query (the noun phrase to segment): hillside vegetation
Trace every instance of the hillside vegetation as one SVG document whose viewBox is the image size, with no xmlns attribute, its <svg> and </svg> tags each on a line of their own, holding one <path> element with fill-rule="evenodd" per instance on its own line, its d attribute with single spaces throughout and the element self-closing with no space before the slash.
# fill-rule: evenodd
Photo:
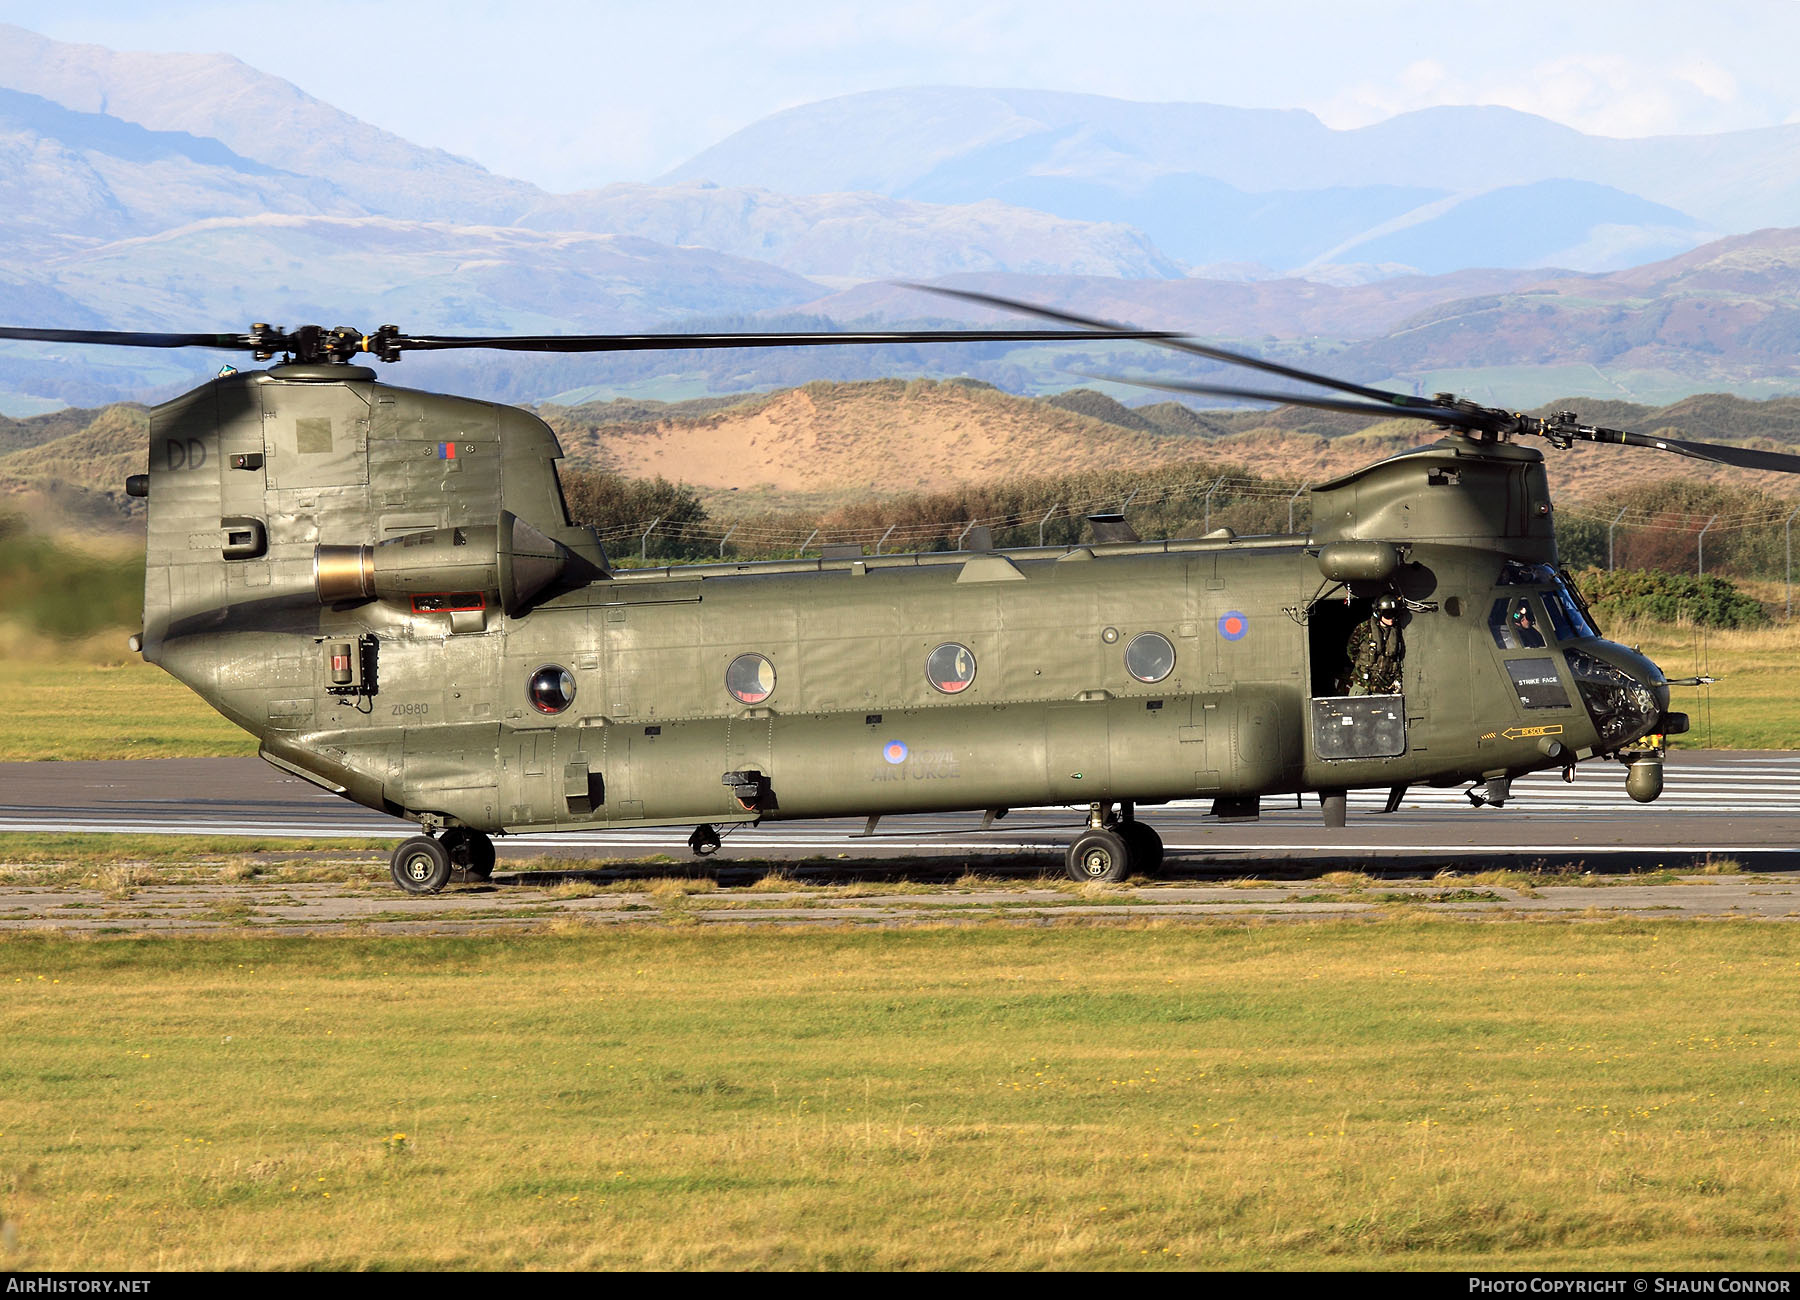
<svg viewBox="0 0 1800 1300">
<path fill-rule="evenodd" d="M 916 493 L 996 492 L 987 485 L 1087 473 L 1125 477 L 1185 468 L 1200 491 L 1221 473 L 1265 477 L 1294 486 L 1326 480 L 1437 436 L 1430 424 L 1382 420 L 1296 408 L 1196 411 L 1172 400 L 1132 408 L 1097 390 L 1080 387 L 1043 400 L 1016 396 L 976 381 L 883 380 L 852 383 L 818 381 L 775 392 L 668 402 L 633 399 L 537 408 L 564 444 L 565 467 L 688 484 L 718 519 L 880 501 Z M 123 494 L 124 478 L 144 468 L 148 416 L 142 406 L 124 404 L 0 422 L 0 510 L 27 516 L 36 530 L 130 531 L 144 504 Z M 1779 477 L 1636 449 L 1581 445 L 1565 452 L 1543 447 L 1563 521 L 1613 519 L 1623 505 L 1627 527 L 1650 524 L 1652 515 L 1724 515 L 1706 541 L 1709 555 L 1741 518 L 1777 512 L 1793 486 Z M 1590 422 L 1666 436 L 1792 449 L 1800 443 L 1800 397 L 1754 401 L 1715 393 L 1659 407 L 1568 399 L 1541 410 L 1573 406 Z M 1569 533 L 1582 561 L 1595 560 L 1591 535 Z M 1620 564 L 1655 568 L 1664 562 L 1649 554 Z M 1148 518 L 1138 526 L 1146 536 L 1166 530 Z"/>
<path fill-rule="evenodd" d="M 46 538 L 27 534 L 18 516 L 0 515 L 0 612 L 0 627 L 12 627 L 15 638 L 21 633 L 70 642 L 118 629 L 121 647 L 125 630 L 141 627 L 145 563 L 141 548 L 102 555 L 58 544 Z"/>
<path fill-rule="evenodd" d="M 854 384 L 818 382 L 746 401 L 706 415 L 604 423 L 584 418 L 584 408 L 545 412 L 571 460 L 638 478 L 660 475 L 712 490 L 755 489 L 807 493 L 897 493 L 1053 473 L 1075 464 L 1103 470 L 1209 460 L 1215 454 L 1196 436 L 1114 425 L 1086 415 L 972 383 L 893 380 Z"/>
</svg>

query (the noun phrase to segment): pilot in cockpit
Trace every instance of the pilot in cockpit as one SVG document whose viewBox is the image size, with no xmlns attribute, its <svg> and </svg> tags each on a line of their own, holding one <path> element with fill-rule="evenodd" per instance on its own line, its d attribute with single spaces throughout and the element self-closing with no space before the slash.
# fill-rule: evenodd
<svg viewBox="0 0 1800 1300">
<path fill-rule="evenodd" d="M 1528 600 L 1517 598 L 1510 602 L 1502 640 L 1504 649 L 1526 649 L 1541 648 L 1546 645 L 1545 637 L 1536 624 Z"/>
</svg>

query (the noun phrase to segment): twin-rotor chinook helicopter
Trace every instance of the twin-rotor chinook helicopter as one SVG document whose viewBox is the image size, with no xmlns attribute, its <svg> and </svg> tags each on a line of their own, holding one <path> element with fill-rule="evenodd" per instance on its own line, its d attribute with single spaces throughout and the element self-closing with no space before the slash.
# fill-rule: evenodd
<svg viewBox="0 0 1800 1300">
<path fill-rule="evenodd" d="M 1347 383 L 1197 343 L 976 294 L 936 291 L 1054 319 L 1067 328 L 922 332 L 459 338 L 256 325 L 246 335 L 0 329 L 1 338 L 117 345 L 241 349 L 279 365 L 221 376 L 151 412 L 149 470 L 126 485 L 149 502 L 144 625 L 132 645 L 261 741 L 261 757 L 296 777 L 424 828 L 393 853 L 393 880 L 414 894 L 441 891 L 455 870 L 491 874 L 494 834 L 682 824 L 705 854 L 726 824 L 911 813 L 1085 804 L 1088 821 L 1066 854 L 1074 879 L 1113 880 L 1160 866 L 1162 842 L 1138 811 L 1176 799 L 1210 798 L 1222 817 L 1253 817 L 1263 796 L 1316 792 L 1328 825 L 1343 825 L 1348 789 L 1387 788 L 1390 811 L 1410 784 L 1475 785 L 1474 800 L 1503 803 L 1513 778 L 1603 755 L 1625 761 L 1634 799 L 1660 793 L 1661 735 L 1686 729 L 1655 663 L 1600 636 L 1557 558 L 1543 455 L 1518 437 L 1625 443 L 1774 472 L 1800 472 L 1800 456 L 1658 438 Z M 614 569 L 592 530 L 569 523 L 555 471 L 561 449 L 545 423 L 514 407 L 387 386 L 353 358 L 462 347 L 551 352 L 991 341 L 1138 339 L 1336 390 L 1333 398 L 1196 383 L 1167 388 L 1425 421 L 1447 431 L 1440 440 L 1315 487 L 1309 535 L 1141 541 L 1121 518 L 1096 516 L 1090 545 Z M 1378 601 L 1399 607 L 1406 648 L 1396 689 L 1345 695 L 1352 634 Z"/>
</svg>

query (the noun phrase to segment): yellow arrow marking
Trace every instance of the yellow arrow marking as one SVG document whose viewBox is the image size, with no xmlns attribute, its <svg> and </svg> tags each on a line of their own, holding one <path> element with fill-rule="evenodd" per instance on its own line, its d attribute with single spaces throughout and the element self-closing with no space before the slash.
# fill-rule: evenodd
<svg viewBox="0 0 1800 1300">
<path fill-rule="evenodd" d="M 1507 739 L 1519 739 L 1558 735 L 1563 734 L 1564 728 L 1561 724 L 1553 724 L 1544 726 L 1508 729 L 1502 733 Z"/>
</svg>

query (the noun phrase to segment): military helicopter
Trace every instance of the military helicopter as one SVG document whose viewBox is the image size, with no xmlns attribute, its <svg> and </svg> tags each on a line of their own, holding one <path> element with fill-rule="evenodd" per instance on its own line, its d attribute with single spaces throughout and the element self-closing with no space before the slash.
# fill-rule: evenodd
<svg viewBox="0 0 1800 1300">
<path fill-rule="evenodd" d="M 968 811 L 991 823 L 1015 806 L 1085 805 L 1086 821 L 1065 856 L 1073 879 L 1106 881 L 1158 870 L 1163 843 L 1139 811 L 1172 800 L 1208 798 L 1221 818 L 1254 818 L 1264 796 L 1316 793 L 1327 825 L 1343 826 L 1349 789 L 1386 788 L 1390 812 L 1410 785 L 1470 786 L 1472 801 L 1503 804 L 1516 777 L 1604 756 L 1625 762 L 1630 796 L 1646 802 L 1661 792 L 1661 736 L 1687 729 L 1654 662 L 1601 636 L 1557 556 L 1543 454 L 1518 440 L 1618 442 L 1776 472 L 1800 472 L 1800 456 L 1660 438 L 1353 384 L 1196 342 L 980 294 L 938 289 L 975 303 L 1054 319 L 1057 329 L 791 334 L 456 337 L 258 325 L 240 335 L 0 328 L 3 339 L 242 350 L 277 365 L 221 376 L 151 411 L 149 465 L 126 489 L 149 500 L 144 626 L 131 645 L 258 739 L 264 760 L 316 786 L 422 827 L 392 854 L 393 881 L 408 893 L 438 893 L 456 872 L 492 874 L 495 835 L 688 824 L 695 853 L 716 851 L 721 827 L 810 818 Z M 1444 437 L 1316 487 L 1309 534 L 1143 541 L 1121 516 L 1093 516 L 1093 542 L 1079 545 L 616 569 L 592 531 L 568 522 L 554 465 L 562 451 L 545 423 L 517 408 L 386 385 L 355 359 L 461 347 L 550 352 L 1070 339 L 1139 340 L 1337 391 L 1340 397 L 1156 380 L 1182 391 L 1424 421 Z M 1407 651 L 1390 679 L 1347 688 L 1352 634 L 1378 607 L 1398 614 Z"/>
</svg>

